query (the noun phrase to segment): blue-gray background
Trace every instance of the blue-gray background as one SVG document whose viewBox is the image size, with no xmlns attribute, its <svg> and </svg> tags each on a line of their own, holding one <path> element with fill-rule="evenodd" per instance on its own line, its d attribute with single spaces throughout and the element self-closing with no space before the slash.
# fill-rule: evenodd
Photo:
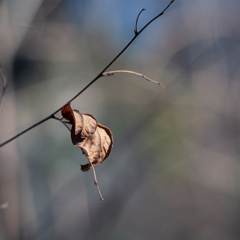
<svg viewBox="0 0 240 240">
<path fill-rule="evenodd" d="M 151 24 L 109 70 L 129 70 L 141 73 L 165 85 L 165 90 L 139 77 L 123 73 L 100 79 L 72 103 L 72 107 L 95 116 L 99 122 L 112 130 L 114 138 L 114 148 L 109 158 L 96 168 L 99 185 L 105 201 L 101 204 L 93 179 L 93 172 L 81 173 L 79 164 L 86 164 L 87 160 L 78 148 L 72 146 L 69 131 L 55 119 L 48 121 L 0 149 L 0 204 L 8 203 L 10 207 L 0 210 L 0 239 L 7 240 L 24 239 L 53 240 L 77 239 L 92 240 L 143 240 L 147 239 L 182 240 L 234 240 L 240 238 L 240 162 L 240 20 L 240 0 L 218 0 L 206 1 L 176 0 L 163 16 Z M 9 0 L 0 2 L 0 59 L 5 69 L 9 84 L 0 113 L 0 138 L 2 142 L 47 116 L 61 106 L 85 86 L 115 57 L 134 35 L 135 20 L 141 9 L 146 8 L 139 20 L 139 28 L 165 8 L 170 0 L 45 0 Z"/>
</svg>

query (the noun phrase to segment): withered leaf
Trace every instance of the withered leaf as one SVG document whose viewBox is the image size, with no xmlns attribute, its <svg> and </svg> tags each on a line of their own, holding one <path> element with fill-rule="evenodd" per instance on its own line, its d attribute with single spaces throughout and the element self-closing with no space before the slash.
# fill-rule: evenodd
<svg viewBox="0 0 240 240">
<path fill-rule="evenodd" d="M 111 132 L 109 128 L 98 123 L 96 119 L 92 115 L 88 114 L 82 114 L 80 111 L 71 109 L 70 104 L 62 108 L 62 113 L 63 117 L 69 120 L 72 125 L 71 132 L 71 137 L 73 145 L 79 147 L 86 156 L 93 166 L 95 166 L 101 163 L 110 155 L 113 145 L 113 137 Z M 85 172 L 91 168 L 91 164 L 81 165 L 81 170 Z"/>
<path fill-rule="evenodd" d="M 75 137 L 76 139 L 77 142 L 78 140 L 78 138 L 85 138 L 94 133 L 96 130 L 98 123 L 97 121 L 92 115 L 88 114 L 82 114 L 80 111 L 76 110 L 72 110 L 70 105 L 67 105 L 63 107 L 61 111 L 62 115 L 65 119 L 69 120 L 71 124 L 73 124 L 71 132 Z"/>
<path fill-rule="evenodd" d="M 94 134 L 88 137 L 89 138 L 82 139 L 76 143 L 74 138 L 72 135 L 72 140 L 75 146 L 76 146 L 80 147 L 83 151 L 84 154 L 88 157 L 89 161 L 91 161 L 92 165 L 95 166 L 101 163 L 110 155 L 113 145 L 113 139 L 112 134 L 109 128 L 100 124 L 98 124 L 98 126 Z M 80 166 L 82 171 L 88 171 L 91 166 L 90 162 L 89 164 L 84 165 Z"/>
<path fill-rule="evenodd" d="M 75 142 L 81 141 L 81 138 L 86 138 L 93 134 L 96 131 L 98 124 L 97 120 L 91 115 L 89 114 L 83 114 L 78 110 L 73 110 L 73 120 L 74 118 L 73 125 L 71 131 L 71 136 L 73 136 L 74 136 L 74 141 L 72 137 L 73 144 L 75 145 Z"/>
</svg>

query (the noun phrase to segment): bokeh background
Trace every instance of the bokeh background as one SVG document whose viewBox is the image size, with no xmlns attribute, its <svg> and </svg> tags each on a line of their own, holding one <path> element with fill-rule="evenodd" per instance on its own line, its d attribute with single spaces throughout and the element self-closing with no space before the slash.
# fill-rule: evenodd
<svg viewBox="0 0 240 240">
<path fill-rule="evenodd" d="M 100 123 L 109 127 L 114 135 L 114 145 L 112 153 L 106 161 L 95 168 L 104 202 L 100 201 L 94 182 L 92 170 L 85 173 L 80 171 L 80 164 L 86 164 L 87 160 L 78 148 L 72 145 L 69 132 L 63 125 L 54 120 L 49 120 L 0 149 L 0 204 L 5 204 L 0 211 L 0 239 L 7 240 L 55 240 L 75 239 L 94 240 L 143 240 L 147 239 L 182 240 L 235 240 L 240 238 L 240 67 L 240 0 L 218 0 L 206 1 L 176 0 L 163 16 L 151 24 L 119 59 L 108 70 L 129 70 L 141 73 L 165 85 L 166 90 L 137 76 L 123 73 L 100 79 L 72 103 L 72 107 L 95 116 Z M 64 104 L 91 81 L 121 50 L 134 35 L 135 20 L 141 9 L 146 8 L 139 20 L 139 28 L 162 11 L 170 1 L 165 0 L 19 0 L 1 0 L 0 5 L 0 56 L 9 84 L 0 112 L 0 143 L 49 115 Z M 2 90 L 3 80 L 1 75 L 0 84 Z"/>
</svg>

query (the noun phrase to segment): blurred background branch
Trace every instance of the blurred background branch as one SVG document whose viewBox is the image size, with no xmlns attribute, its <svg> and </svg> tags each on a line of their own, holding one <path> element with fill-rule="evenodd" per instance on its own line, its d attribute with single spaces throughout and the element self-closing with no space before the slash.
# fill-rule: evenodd
<svg viewBox="0 0 240 240">
<path fill-rule="evenodd" d="M 7 89 L 8 84 L 6 76 L 2 65 L 0 61 L 0 69 L 3 81 L 2 93 L 0 99 L 0 110 L 1 112 L 1 108 L 4 95 Z"/>
</svg>

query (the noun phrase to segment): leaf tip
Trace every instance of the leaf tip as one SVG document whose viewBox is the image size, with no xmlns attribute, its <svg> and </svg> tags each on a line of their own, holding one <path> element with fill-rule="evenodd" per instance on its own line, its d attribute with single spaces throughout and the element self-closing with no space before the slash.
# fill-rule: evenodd
<svg viewBox="0 0 240 240">
<path fill-rule="evenodd" d="M 90 162 L 89 164 L 81 165 L 81 171 L 84 172 L 88 171 L 91 167 L 91 166 Z"/>
</svg>

